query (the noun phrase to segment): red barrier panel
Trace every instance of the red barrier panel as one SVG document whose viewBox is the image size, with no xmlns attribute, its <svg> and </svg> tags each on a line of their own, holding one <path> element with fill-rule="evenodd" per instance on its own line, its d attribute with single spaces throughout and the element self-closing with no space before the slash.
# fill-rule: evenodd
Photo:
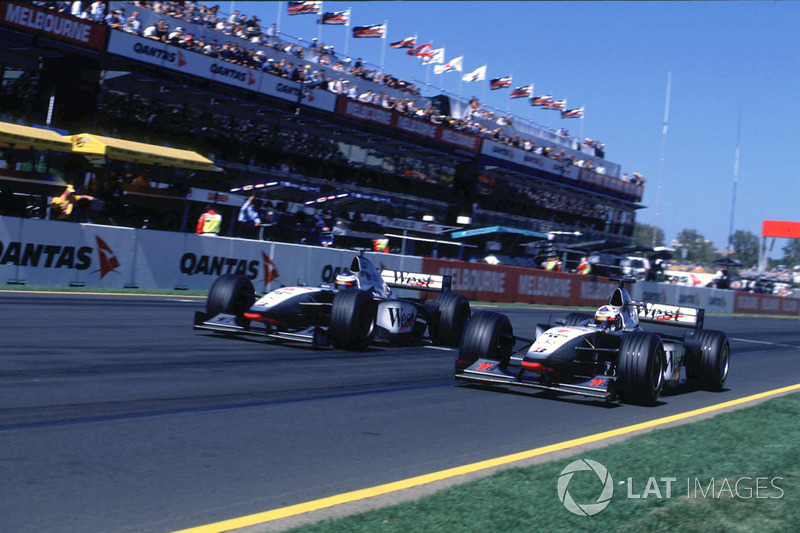
<svg viewBox="0 0 800 533">
<path fill-rule="evenodd" d="M 593 281 L 592 277 L 577 274 L 559 273 L 535 269 L 458 261 L 424 258 L 423 263 L 423 272 L 453 276 L 453 291 L 463 294 L 471 300 L 498 302 L 518 302 L 566 306 L 583 306 L 594 307 L 605 304 L 615 285 L 606 278 L 598 278 Z"/>
<path fill-rule="evenodd" d="M 800 315 L 800 299 L 783 297 L 771 295 L 742 292 L 735 292 L 734 309 L 734 313 L 752 313 L 761 314 L 790 315 Z"/>
</svg>

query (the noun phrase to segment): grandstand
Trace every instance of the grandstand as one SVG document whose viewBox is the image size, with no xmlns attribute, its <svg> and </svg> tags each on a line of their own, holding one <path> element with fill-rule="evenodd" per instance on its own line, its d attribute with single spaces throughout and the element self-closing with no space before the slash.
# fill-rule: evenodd
<svg viewBox="0 0 800 533">
<path fill-rule="evenodd" d="M 232 234 L 238 206 L 251 194 L 262 199 L 263 238 L 315 244 L 332 241 L 335 247 L 358 246 L 389 235 L 391 251 L 467 259 L 492 254 L 511 264 L 530 267 L 553 248 L 539 244 L 553 240 L 574 248 L 587 243 L 623 246 L 631 243 L 636 210 L 641 208 L 642 184 L 623 180 L 620 165 L 606 159 L 602 148 L 487 109 L 474 113 L 468 102 L 447 94 L 423 95 L 411 83 L 363 65 L 347 70 L 345 59 L 330 50 L 296 50 L 303 41 L 285 36 L 267 39 L 264 27 L 250 40 L 223 34 L 210 26 L 147 8 L 152 3 L 111 1 L 107 10 L 139 11 L 142 29 L 162 18 L 173 29 L 180 26 L 196 40 L 241 43 L 239 56 L 221 57 L 185 42 L 156 40 L 59 11 L 69 2 L 4 2 L 0 8 L 1 121 L 51 128 L 65 136 L 84 132 L 198 152 L 214 161 L 213 170 L 189 169 L 121 158 L 90 158 L 67 152 L 24 150 L 5 142 L 4 158 L 16 167 L 0 171 L 0 211 L 16 216 L 44 216 L 48 199 L 68 182 L 97 198 L 84 215 L 93 222 L 189 232 L 208 203 L 216 204 L 225 221 L 223 234 Z M 386 97 L 390 104 L 330 92 L 320 80 L 335 77 Z M 294 80 L 268 66 L 281 63 L 292 62 L 310 77 Z M 148 169 L 147 184 L 134 183 Z M 323 224 L 331 235 L 322 239 Z M 57 29 L 75 28 L 68 34 Z"/>
</svg>

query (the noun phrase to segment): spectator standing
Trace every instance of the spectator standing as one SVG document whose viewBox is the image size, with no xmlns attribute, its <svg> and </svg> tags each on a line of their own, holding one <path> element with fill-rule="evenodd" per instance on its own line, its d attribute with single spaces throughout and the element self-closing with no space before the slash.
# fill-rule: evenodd
<svg viewBox="0 0 800 533">
<path fill-rule="evenodd" d="M 141 21 L 139 18 L 139 13 L 135 10 L 129 18 L 128 18 L 123 27 L 123 31 L 137 35 L 141 35 Z"/>
<path fill-rule="evenodd" d="M 254 196 L 250 196 L 241 207 L 238 214 L 238 226 L 237 235 L 244 238 L 256 238 L 258 229 L 261 224 L 261 220 L 258 211 L 258 201 Z"/>
<path fill-rule="evenodd" d="M 91 4 L 90 9 L 91 18 L 93 21 L 102 23 L 105 17 L 105 8 L 103 2 L 99 0 L 97 0 Z"/>
<path fill-rule="evenodd" d="M 207 206 L 207 211 L 201 215 L 198 221 L 196 232 L 199 235 L 214 236 L 218 235 L 220 231 L 222 218 L 220 214 L 216 213 L 212 206 Z"/>
<path fill-rule="evenodd" d="M 587 275 L 591 273 L 591 265 L 588 260 L 587 256 L 583 256 L 577 268 L 577 272 L 580 274 Z"/>
</svg>

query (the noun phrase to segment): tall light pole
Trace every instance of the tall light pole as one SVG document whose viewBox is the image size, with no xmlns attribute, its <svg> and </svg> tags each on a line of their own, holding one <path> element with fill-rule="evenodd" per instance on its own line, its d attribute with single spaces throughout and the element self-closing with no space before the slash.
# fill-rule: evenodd
<svg viewBox="0 0 800 533">
<path fill-rule="evenodd" d="M 729 230 L 728 237 L 727 250 L 732 252 L 732 237 L 734 230 L 734 220 L 736 197 L 739 170 L 740 148 L 741 125 L 742 115 L 742 108 L 740 104 L 739 110 L 735 156 L 733 177 L 732 194 L 731 208 Z"/>
<path fill-rule="evenodd" d="M 656 242 L 656 237 L 658 226 L 658 221 L 660 209 L 662 181 L 665 156 L 666 139 L 668 127 L 668 120 L 670 103 L 671 83 L 671 70 L 668 74 L 664 118 L 662 130 L 662 140 L 660 162 L 658 179 L 657 184 L 657 191 L 656 208 L 654 216 L 654 226 L 651 246 L 655 248 Z"/>
</svg>

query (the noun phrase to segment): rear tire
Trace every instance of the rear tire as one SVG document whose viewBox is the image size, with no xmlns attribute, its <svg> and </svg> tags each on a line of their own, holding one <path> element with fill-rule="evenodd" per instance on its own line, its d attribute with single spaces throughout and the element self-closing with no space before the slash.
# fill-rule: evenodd
<svg viewBox="0 0 800 533">
<path fill-rule="evenodd" d="M 435 345 L 459 346 L 462 335 L 471 315 L 470 304 L 466 297 L 460 294 L 448 293 L 437 294 L 435 301 L 438 305 L 438 311 L 428 325 L 429 337 Z"/>
<path fill-rule="evenodd" d="M 377 305 L 369 292 L 356 289 L 349 289 L 337 293 L 334 297 L 331 312 L 329 332 L 329 340 L 335 347 L 354 350 L 364 350 L 373 340 Z"/>
<path fill-rule="evenodd" d="M 480 358 L 490 359 L 497 361 L 502 365 L 507 365 L 514 346 L 513 331 L 510 321 L 506 315 L 493 312 L 481 311 L 473 315 L 465 328 L 460 345 L 458 360 L 470 365 Z"/>
<path fill-rule="evenodd" d="M 623 398 L 625 402 L 643 405 L 654 405 L 663 386 L 663 374 L 665 355 L 662 341 L 658 335 L 651 333 L 633 332 L 624 337 L 620 345 L 618 359 L 616 367 L 616 383 L 618 392 Z"/>
<path fill-rule="evenodd" d="M 252 306 L 255 300 L 255 292 L 251 281 L 244 276 L 232 274 L 225 274 L 216 279 L 211 287 L 207 300 L 207 314 L 212 317 L 221 314 L 235 315 L 239 319 L 243 318 L 243 314 Z"/>
<path fill-rule="evenodd" d="M 699 345 L 700 351 L 691 365 L 687 368 L 687 372 L 696 377 L 702 387 L 708 390 L 717 392 L 722 390 L 728 375 L 730 359 L 730 346 L 726 333 L 715 330 L 702 330 L 696 334 L 695 339 Z"/>
</svg>

